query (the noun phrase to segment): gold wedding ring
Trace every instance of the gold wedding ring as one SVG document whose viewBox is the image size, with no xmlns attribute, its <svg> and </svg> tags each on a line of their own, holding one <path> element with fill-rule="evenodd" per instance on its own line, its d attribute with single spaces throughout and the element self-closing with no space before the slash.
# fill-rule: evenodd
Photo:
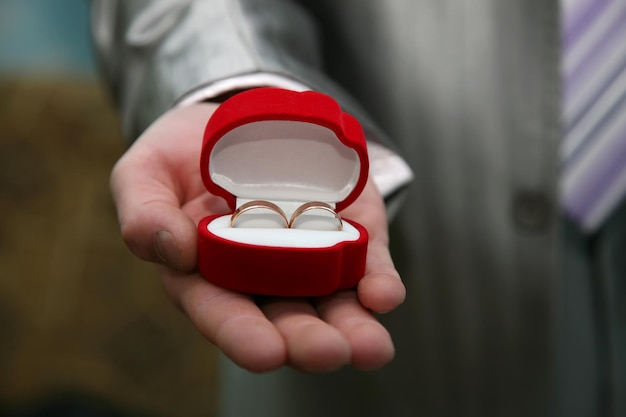
<svg viewBox="0 0 626 417">
<path fill-rule="evenodd" d="M 296 209 L 289 221 L 283 210 L 277 205 L 271 202 L 262 200 L 253 200 L 242 205 L 235 210 L 232 215 L 230 221 L 230 226 L 234 227 L 237 219 L 243 214 L 249 211 L 260 209 L 266 209 L 274 212 L 280 216 L 287 228 L 293 228 L 296 221 L 301 215 L 309 211 L 316 210 L 322 210 L 331 213 L 338 222 L 337 231 L 343 231 L 343 222 L 340 216 L 331 205 L 320 201 L 315 201 L 304 203 Z"/>
<path fill-rule="evenodd" d="M 332 206 L 326 203 L 318 201 L 311 201 L 303 204 L 296 209 L 288 223 L 288 227 L 292 229 L 297 218 L 306 212 L 313 210 L 321 210 L 326 211 L 332 214 L 338 221 L 338 226 L 337 230 L 342 232 L 343 228 L 343 223 L 340 215 L 336 212 Z"/>
<path fill-rule="evenodd" d="M 230 226 L 234 227 L 236 220 L 240 216 L 244 213 L 252 210 L 263 209 L 267 209 L 274 212 L 280 216 L 284 222 L 287 227 L 289 227 L 289 222 L 286 215 L 282 209 L 277 205 L 273 203 L 267 201 L 261 200 L 253 200 L 242 205 L 235 210 L 232 215 L 230 221 Z"/>
</svg>

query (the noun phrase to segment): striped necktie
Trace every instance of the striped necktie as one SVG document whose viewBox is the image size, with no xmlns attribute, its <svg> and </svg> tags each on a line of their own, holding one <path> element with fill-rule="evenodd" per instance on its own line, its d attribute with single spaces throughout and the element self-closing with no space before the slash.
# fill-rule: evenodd
<svg viewBox="0 0 626 417">
<path fill-rule="evenodd" d="M 626 0 L 563 0 L 562 38 L 564 55 L 562 63 L 563 93 L 564 140 L 562 146 L 562 182 L 561 195 L 564 211 L 586 231 L 595 231 L 626 196 Z"/>
</svg>

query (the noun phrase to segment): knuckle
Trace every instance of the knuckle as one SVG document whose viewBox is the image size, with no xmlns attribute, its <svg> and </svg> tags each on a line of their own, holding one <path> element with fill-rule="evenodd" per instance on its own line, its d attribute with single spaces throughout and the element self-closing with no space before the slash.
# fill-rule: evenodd
<svg viewBox="0 0 626 417">
<path fill-rule="evenodd" d="M 145 249 L 146 244 L 146 240 L 142 232 L 141 220 L 136 216 L 131 216 L 120 220 L 120 231 L 122 239 L 131 252 L 142 259 L 151 260 L 149 256 L 149 251 Z"/>
</svg>

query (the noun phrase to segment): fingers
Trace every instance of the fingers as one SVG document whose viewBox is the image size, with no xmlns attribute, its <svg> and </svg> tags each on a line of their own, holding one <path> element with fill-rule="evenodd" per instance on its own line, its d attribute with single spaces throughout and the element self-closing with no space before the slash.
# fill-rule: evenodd
<svg viewBox="0 0 626 417">
<path fill-rule="evenodd" d="M 357 290 L 360 302 L 366 307 L 377 313 L 386 313 L 391 311 L 397 307 L 405 300 L 406 294 L 406 290 L 394 265 L 386 241 L 374 240 L 370 239 L 367 256 L 365 274 L 359 283 Z"/>
<path fill-rule="evenodd" d="M 368 231 L 369 235 L 368 250 L 366 262 L 365 274 L 358 286 L 358 296 L 361 303 L 366 307 L 377 313 L 386 313 L 394 309 L 404 301 L 406 294 L 406 290 L 394 265 L 388 246 L 388 229 L 386 211 L 383 200 L 371 179 L 362 194 L 353 206 L 345 210 L 347 216 L 358 220 Z"/>
<path fill-rule="evenodd" d="M 281 334 L 249 297 L 242 294 L 231 292 L 211 284 L 198 275 L 184 275 L 169 269 L 163 272 L 162 280 L 165 290 L 172 299 L 188 316 L 202 334 L 236 364 L 253 372 L 267 372 L 283 366 L 287 361 L 286 345 Z"/>
<path fill-rule="evenodd" d="M 353 291 L 344 292 L 316 300 L 313 304 L 303 299 L 274 298 L 261 303 L 259 308 L 249 296 L 222 289 L 208 282 L 197 274 L 186 275 L 171 269 L 164 269 L 162 279 L 165 290 L 170 297 L 187 315 L 202 334 L 236 364 L 253 372 L 266 372 L 288 365 L 300 371 L 315 373 L 332 371 L 349 364 L 364 370 L 377 369 L 389 362 L 394 356 L 393 344 L 387 331 L 358 301 Z"/>
<path fill-rule="evenodd" d="M 347 291 L 320 299 L 317 303 L 317 310 L 321 319 L 338 330 L 345 338 L 350 348 L 351 355 L 350 360 L 351 364 L 358 369 L 367 370 L 378 369 L 391 361 L 395 354 L 394 345 L 388 332 L 369 311 L 363 308 L 356 295 L 353 291 Z"/>
<path fill-rule="evenodd" d="M 260 309 L 249 296 L 229 291 L 213 285 L 198 275 L 185 275 L 170 269 L 164 269 L 162 276 L 163 285 L 168 295 L 187 315 L 202 334 L 236 364 L 252 372 L 265 372 L 277 369 L 284 365 L 289 365 L 296 369 L 306 372 L 325 372 L 334 370 L 350 363 L 350 347 L 341 332 L 321 320 L 310 303 L 303 300 L 278 299 L 264 302 Z"/>
<path fill-rule="evenodd" d="M 340 331 L 319 318 L 315 309 L 308 301 L 299 299 L 275 299 L 271 301 L 263 303 L 262 308 L 266 316 L 274 324 L 285 340 L 288 354 L 288 364 L 294 368 L 307 372 L 327 372 L 335 370 L 350 363 L 351 351 L 349 343 Z"/>
<path fill-rule="evenodd" d="M 361 305 L 354 291 L 346 291 L 315 300 L 312 304 L 302 299 L 283 299 L 277 298 L 263 304 L 261 308 L 267 317 L 276 327 L 285 340 L 289 365 L 297 369 L 308 372 L 329 372 L 350 364 L 359 369 L 366 370 L 378 369 L 386 364 L 394 357 L 395 351 L 390 335 L 371 313 Z"/>
</svg>

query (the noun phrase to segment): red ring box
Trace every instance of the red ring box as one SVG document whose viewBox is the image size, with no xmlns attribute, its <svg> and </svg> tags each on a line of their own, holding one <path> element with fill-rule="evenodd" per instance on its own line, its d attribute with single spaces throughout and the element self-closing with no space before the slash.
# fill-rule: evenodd
<svg viewBox="0 0 626 417">
<path fill-rule="evenodd" d="M 298 92 L 273 88 L 257 88 L 236 95 L 227 100 L 214 112 L 205 129 L 200 163 L 203 182 L 208 191 L 225 199 L 232 211 L 251 200 L 265 200 L 278 205 L 289 217 L 302 204 L 312 201 L 323 201 L 341 212 L 359 196 L 366 184 L 369 169 L 366 143 L 361 126 L 355 118 L 344 112 L 332 98 L 316 91 Z M 310 210 L 299 217 L 294 228 L 286 228 L 279 216 L 264 209 L 257 209 L 242 214 L 233 227 L 230 223 L 232 213 L 208 216 L 201 220 L 198 226 L 198 265 L 200 273 L 209 281 L 224 288 L 251 294 L 283 296 L 320 296 L 355 287 L 364 274 L 368 237 L 367 229 L 353 221 L 343 218 L 343 230 L 338 230 L 337 218 L 322 210 Z"/>
</svg>

